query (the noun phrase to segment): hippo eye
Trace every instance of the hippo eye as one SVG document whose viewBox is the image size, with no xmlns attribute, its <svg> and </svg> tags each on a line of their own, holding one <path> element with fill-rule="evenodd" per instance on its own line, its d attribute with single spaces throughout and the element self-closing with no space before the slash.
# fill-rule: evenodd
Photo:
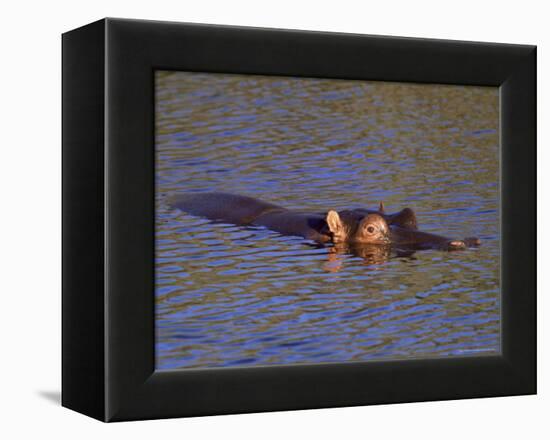
<svg viewBox="0 0 550 440">
<path fill-rule="evenodd" d="M 375 228 L 371 225 L 372 226 L 369 226 L 366 228 L 368 233 L 372 234 L 373 233 L 375 232 Z"/>
</svg>

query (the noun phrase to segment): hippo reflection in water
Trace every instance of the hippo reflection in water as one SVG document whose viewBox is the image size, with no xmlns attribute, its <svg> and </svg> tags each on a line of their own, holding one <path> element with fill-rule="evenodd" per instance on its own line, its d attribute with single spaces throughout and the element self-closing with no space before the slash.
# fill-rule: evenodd
<svg viewBox="0 0 550 440">
<path fill-rule="evenodd" d="M 408 208 L 393 214 L 386 214 L 382 202 L 378 210 L 358 209 L 336 211 L 331 209 L 326 213 L 306 212 L 288 209 L 250 197 L 225 193 L 199 193 L 176 195 L 169 202 L 171 206 L 192 215 L 205 217 L 212 220 L 221 221 L 243 226 L 247 225 L 262 226 L 285 235 L 299 236 L 321 243 L 345 244 L 349 246 L 367 245 L 390 246 L 410 250 L 432 249 L 451 250 L 458 250 L 479 245 L 479 239 L 474 237 L 458 240 L 419 231 L 414 211 Z"/>
</svg>

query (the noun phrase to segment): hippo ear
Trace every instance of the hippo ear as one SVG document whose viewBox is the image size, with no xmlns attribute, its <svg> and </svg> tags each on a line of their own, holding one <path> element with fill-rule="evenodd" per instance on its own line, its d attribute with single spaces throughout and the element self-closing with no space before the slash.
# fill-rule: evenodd
<svg viewBox="0 0 550 440">
<path fill-rule="evenodd" d="M 379 213 L 385 213 L 385 209 L 383 201 L 382 200 L 379 204 L 379 210 L 378 208 Z"/>
<path fill-rule="evenodd" d="M 343 231 L 343 226 L 339 215 L 336 211 L 332 210 L 330 210 L 327 214 L 326 220 L 329 227 L 329 230 L 334 234 L 339 234 Z"/>
</svg>

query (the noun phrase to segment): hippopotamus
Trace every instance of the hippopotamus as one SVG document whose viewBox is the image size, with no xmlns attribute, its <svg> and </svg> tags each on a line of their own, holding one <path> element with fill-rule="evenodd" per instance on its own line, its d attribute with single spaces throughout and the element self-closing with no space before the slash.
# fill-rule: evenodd
<svg viewBox="0 0 550 440">
<path fill-rule="evenodd" d="M 402 249 L 426 249 L 437 248 L 445 250 L 455 250 L 464 249 L 468 247 L 476 247 L 480 245 L 480 240 L 476 237 L 467 237 L 462 240 L 451 239 L 446 237 L 418 230 L 416 215 L 412 209 L 406 208 L 394 214 L 385 214 L 384 207 L 382 201 L 378 211 L 374 211 L 361 208 L 342 212 L 346 219 L 344 223 L 349 226 L 350 225 L 358 224 L 365 218 L 375 215 L 382 217 L 386 223 L 389 231 L 389 242 L 395 246 L 399 246 Z M 347 241 L 345 238 L 338 241 Z M 350 216 L 355 218 L 355 220 L 350 219 Z"/>
<path fill-rule="evenodd" d="M 462 249 L 479 244 L 479 239 L 471 237 L 463 240 L 456 240 L 425 232 L 418 231 L 416 216 L 413 210 L 408 208 L 393 214 L 386 214 L 382 202 L 377 210 L 370 210 L 361 208 L 341 211 L 329 210 L 325 213 L 320 213 L 287 209 L 277 205 L 246 196 L 217 192 L 212 193 L 197 193 L 176 195 L 168 201 L 171 206 L 192 215 L 205 217 L 215 221 L 221 221 L 238 225 L 247 225 L 262 226 L 285 235 L 301 236 L 319 243 L 342 243 L 397 246 L 415 249 L 425 249 L 434 248 L 448 250 Z"/>
<path fill-rule="evenodd" d="M 353 211 L 359 214 L 367 215 L 373 213 L 379 214 L 387 221 L 390 226 L 398 226 L 404 228 L 417 230 L 418 229 L 416 216 L 413 210 L 409 208 L 405 208 L 397 213 L 391 214 L 386 214 L 384 204 L 383 202 L 380 202 L 378 210 L 371 210 L 362 208 L 354 209 Z"/>
</svg>

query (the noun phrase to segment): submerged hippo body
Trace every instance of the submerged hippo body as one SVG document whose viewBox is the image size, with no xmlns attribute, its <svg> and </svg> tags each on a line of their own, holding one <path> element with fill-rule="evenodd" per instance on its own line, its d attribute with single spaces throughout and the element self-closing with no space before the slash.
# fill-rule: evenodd
<svg viewBox="0 0 550 440">
<path fill-rule="evenodd" d="M 457 250 L 464 249 L 468 247 L 474 247 L 479 246 L 480 240 L 475 237 L 469 237 L 462 240 L 456 240 L 430 233 L 407 229 L 396 226 L 392 226 L 390 236 L 391 242 L 403 248 L 414 248 L 419 250 L 426 249 Z"/>
<path fill-rule="evenodd" d="M 278 211 L 284 209 L 279 206 L 250 197 L 225 193 L 219 193 L 197 193 L 176 195 L 168 202 L 171 206 L 193 215 L 240 225 L 250 225 L 256 219 L 265 213 Z"/>
<path fill-rule="evenodd" d="M 408 208 L 393 214 L 385 214 L 382 203 L 378 211 L 363 209 L 344 210 L 339 212 L 331 210 L 324 214 L 291 210 L 250 197 L 225 193 L 195 193 L 174 196 L 169 202 L 171 206 L 192 215 L 205 217 L 211 220 L 221 221 L 243 226 L 247 225 L 262 226 L 285 235 L 300 236 L 321 243 L 331 242 L 336 243 L 352 243 L 382 245 L 393 245 L 413 249 L 422 249 L 435 248 L 448 250 L 461 249 L 479 244 L 479 240 L 475 238 L 455 240 L 429 233 L 418 231 L 416 217 L 413 211 Z"/>
<path fill-rule="evenodd" d="M 380 222 L 381 217 L 374 214 L 362 215 L 358 222 L 355 217 L 344 214 L 340 218 L 334 211 L 324 214 L 291 210 L 250 197 L 224 193 L 199 193 L 179 195 L 174 197 L 170 202 L 172 206 L 192 215 L 205 217 L 212 220 L 221 221 L 243 226 L 247 225 L 262 226 L 285 235 L 301 236 L 322 243 L 334 241 L 335 235 L 331 230 L 327 219 L 336 219 L 331 224 L 336 225 L 335 221 L 340 221 L 341 232 L 346 232 L 346 240 L 381 244 L 389 242 L 387 225 L 384 221 Z"/>
</svg>

